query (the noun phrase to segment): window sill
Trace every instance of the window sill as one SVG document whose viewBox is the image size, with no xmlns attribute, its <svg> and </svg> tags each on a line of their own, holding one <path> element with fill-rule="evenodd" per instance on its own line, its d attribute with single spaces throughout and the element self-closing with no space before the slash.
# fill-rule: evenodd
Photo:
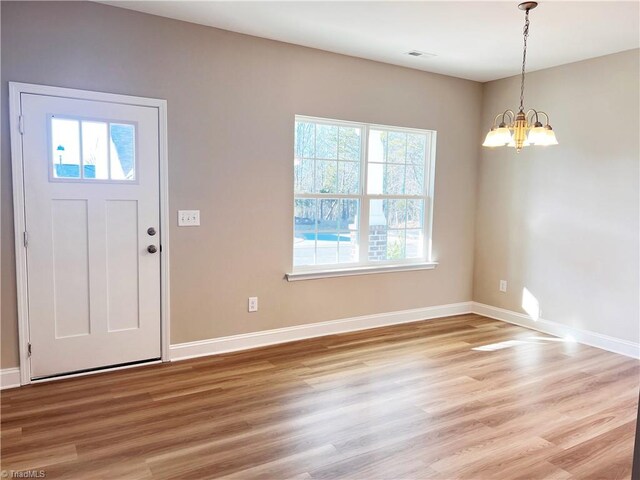
<svg viewBox="0 0 640 480">
<path fill-rule="evenodd" d="M 294 272 L 285 274 L 286 280 L 290 282 L 297 281 L 346 276 L 365 275 L 407 271 L 428 270 L 434 269 L 438 266 L 438 262 L 426 262 L 422 263 L 401 265 L 373 266 L 360 267 L 314 271 L 310 271 Z"/>
</svg>

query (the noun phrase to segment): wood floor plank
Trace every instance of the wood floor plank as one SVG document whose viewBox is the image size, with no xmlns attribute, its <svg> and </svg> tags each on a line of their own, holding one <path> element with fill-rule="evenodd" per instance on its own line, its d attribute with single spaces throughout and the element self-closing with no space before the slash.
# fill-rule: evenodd
<svg viewBox="0 0 640 480">
<path fill-rule="evenodd" d="M 27 386 L 0 392 L 0 456 L 3 470 L 44 470 L 47 479 L 235 479 L 441 479 L 629 479 L 640 381 L 639 361 L 471 314 L 318 338 L 256 349 Z"/>
</svg>

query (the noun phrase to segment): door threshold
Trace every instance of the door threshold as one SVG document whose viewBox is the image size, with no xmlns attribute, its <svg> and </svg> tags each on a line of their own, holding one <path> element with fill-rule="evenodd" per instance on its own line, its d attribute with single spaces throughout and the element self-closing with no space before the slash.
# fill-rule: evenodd
<svg viewBox="0 0 640 480">
<path fill-rule="evenodd" d="M 115 371 L 162 363 L 161 358 L 155 358 L 153 359 L 143 360 L 108 366 L 106 367 L 98 367 L 82 370 L 59 374 L 37 377 L 31 379 L 31 384 L 49 382 L 71 378 Z"/>
</svg>

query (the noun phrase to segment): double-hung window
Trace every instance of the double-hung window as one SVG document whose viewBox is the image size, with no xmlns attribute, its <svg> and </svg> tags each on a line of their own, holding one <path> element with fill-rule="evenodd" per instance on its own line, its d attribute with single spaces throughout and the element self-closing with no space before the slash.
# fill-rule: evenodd
<svg viewBox="0 0 640 480">
<path fill-rule="evenodd" d="M 289 278 L 315 272 L 351 272 L 409 268 L 430 267 L 430 244 L 435 142 L 435 132 L 423 130 L 296 116 L 294 144 L 294 202 L 293 271 Z"/>
</svg>

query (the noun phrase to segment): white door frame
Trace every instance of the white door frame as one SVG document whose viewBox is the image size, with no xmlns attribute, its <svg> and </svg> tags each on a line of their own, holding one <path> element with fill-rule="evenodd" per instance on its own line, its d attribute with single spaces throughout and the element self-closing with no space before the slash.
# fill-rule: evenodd
<svg viewBox="0 0 640 480">
<path fill-rule="evenodd" d="M 21 93 L 88 100 L 158 108 L 160 195 L 160 233 L 161 255 L 160 263 L 161 291 L 161 357 L 164 362 L 170 361 L 169 352 L 170 313 L 169 296 L 169 227 L 167 105 L 166 100 L 49 86 L 15 82 L 9 82 L 9 103 L 14 217 L 18 319 L 20 384 L 24 385 L 32 383 L 28 348 L 29 340 L 29 332 L 26 249 L 24 243 L 24 233 L 26 229 L 24 180 L 23 175 L 23 158 L 21 106 Z"/>
</svg>

